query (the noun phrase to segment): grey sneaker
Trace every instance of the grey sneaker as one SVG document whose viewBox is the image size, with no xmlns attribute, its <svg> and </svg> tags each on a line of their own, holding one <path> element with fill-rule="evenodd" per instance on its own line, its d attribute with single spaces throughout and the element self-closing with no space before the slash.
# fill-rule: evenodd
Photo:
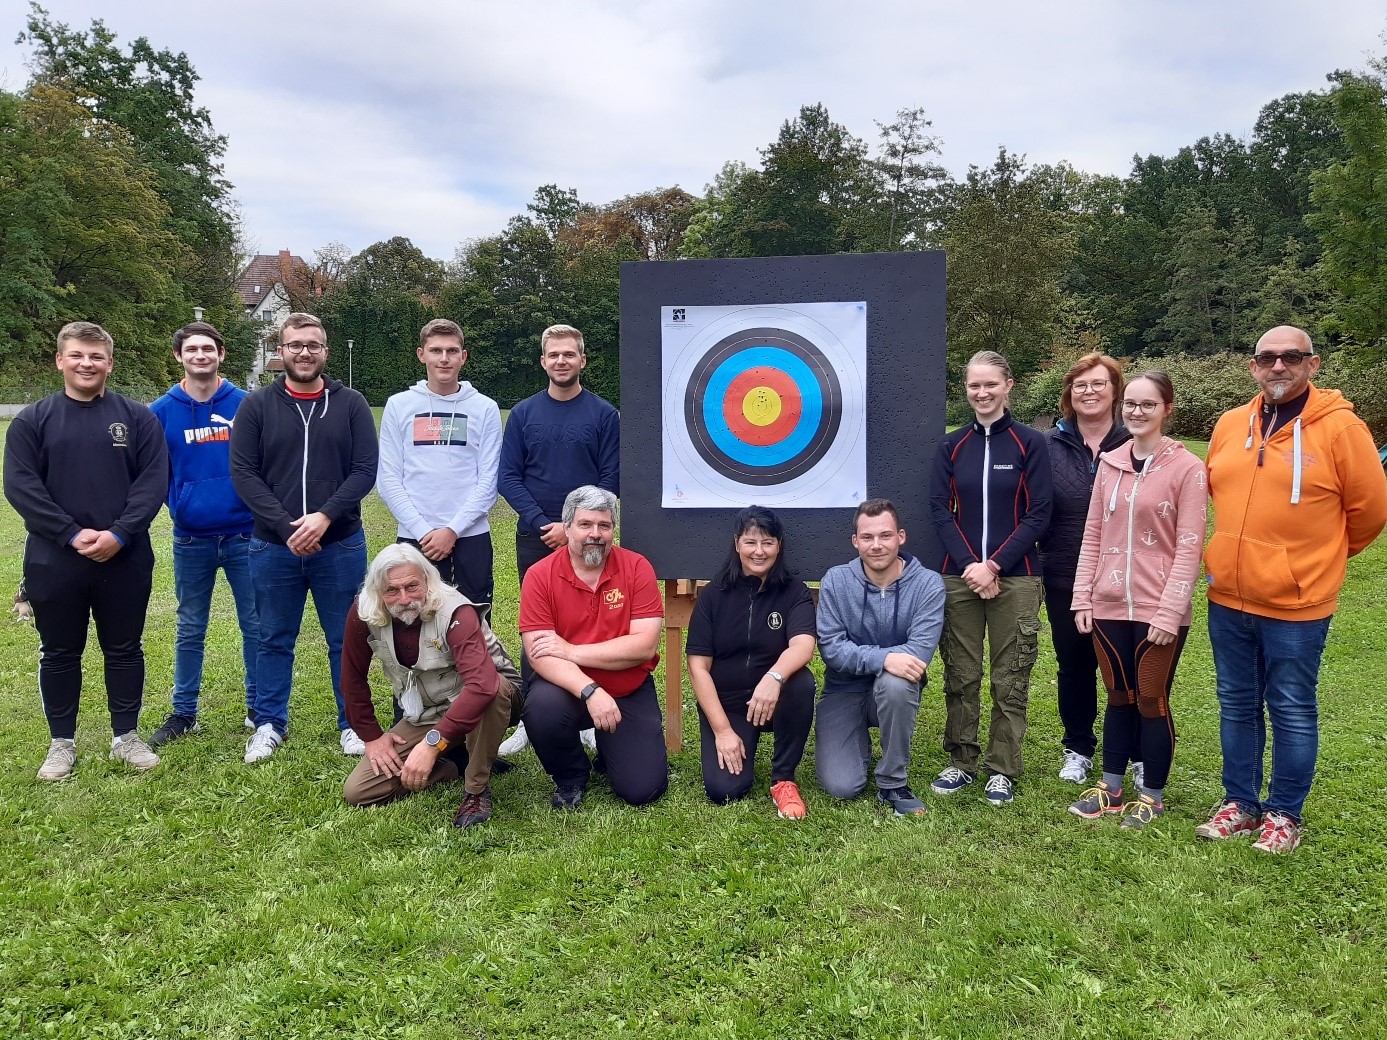
<svg viewBox="0 0 1387 1040">
<path fill-rule="evenodd" d="M 74 741 L 69 739 L 52 739 L 44 761 L 37 774 L 37 779 L 48 781 L 60 781 L 70 778 L 75 766 L 77 755 Z"/>
<path fill-rule="evenodd" d="M 266 723 L 257 728 L 248 741 L 243 761 L 247 764 L 253 764 L 269 758 L 282 743 L 283 739 L 275 730 L 272 724 Z"/>
<path fill-rule="evenodd" d="M 1059 779 L 1078 784 L 1083 784 L 1087 782 L 1090 770 L 1093 765 L 1092 758 L 1066 748 L 1063 757 L 1063 763 L 1058 773 Z"/>
<path fill-rule="evenodd" d="M 1121 824 L 1121 829 L 1136 830 L 1142 830 L 1159 818 L 1164 815 L 1164 804 L 1156 802 L 1143 792 L 1136 801 L 1128 804 L 1127 813 Z"/>
<path fill-rule="evenodd" d="M 133 730 L 113 738 L 109 758 L 122 761 L 139 770 L 149 770 L 159 765 L 160 761 L 159 757 L 139 735 L 137 731 Z"/>
</svg>

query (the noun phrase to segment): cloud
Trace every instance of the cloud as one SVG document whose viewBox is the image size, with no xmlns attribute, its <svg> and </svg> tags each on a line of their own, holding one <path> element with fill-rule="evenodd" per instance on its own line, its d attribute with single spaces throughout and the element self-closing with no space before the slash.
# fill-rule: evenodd
<svg viewBox="0 0 1387 1040">
<path fill-rule="evenodd" d="M 727 159 L 751 163 L 802 105 L 824 102 L 833 117 L 869 143 L 899 108 L 923 105 L 943 143 L 943 162 L 957 174 L 992 161 L 1000 144 L 1039 163 L 1067 160 L 1083 170 L 1126 174 L 1132 154 L 1169 153 L 1208 134 L 1248 135 L 1261 106 L 1287 92 L 1323 89 L 1325 75 L 1337 68 L 1362 68 L 1387 23 L 1379 4 L 1353 0 L 1336 3 L 1332 18 L 1286 0 L 1120 4 L 1097 0 L 1045 6 L 1008 0 L 968 5 L 922 0 L 884 0 L 848 5 L 838 0 L 691 0 L 687 3 L 534 0 L 449 6 L 416 0 L 290 4 L 245 0 L 234 7 L 167 0 L 49 0 L 53 17 L 79 28 L 98 16 L 125 42 L 144 34 L 156 45 L 186 51 L 203 79 L 198 95 L 230 142 L 226 165 L 251 234 L 265 251 L 286 247 L 305 255 L 333 240 L 357 250 L 394 234 L 406 235 L 431 255 L 447 258 L 463 240 L 498 232 L 545 182 L 574 188 L 591 203 L 674 183 L 699 193 Z M 22 49 L 0 46 L 0 83 L 23 84 Z M 12 39 L 17 20 L 0 26 L 0 39 Z"/>
</svg>

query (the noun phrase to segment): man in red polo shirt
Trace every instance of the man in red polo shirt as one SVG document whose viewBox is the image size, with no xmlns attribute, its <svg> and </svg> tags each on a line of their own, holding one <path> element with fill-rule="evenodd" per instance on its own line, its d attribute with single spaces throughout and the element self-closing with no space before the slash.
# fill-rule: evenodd
<svg viewBox="0 0 1387 1040">
<path fill-rule="evenodd" d="M 519 625 L 525 651 L 536 673 L 524 710 L 524 724 L 542 765 L 556 783 L 550 802 L 555 809 L 578 808 L 589 781 L 590 765 L 579 738 L 580 730 L 595 727 L 599 760 L 603 761 L 614 795 L 632 805 L 642 805 L 658 799 L 667 789 L 668 764 L 663 735 L 663 722 L 652 674 L 659 660 L 657 649 L 664 616 L 654 569 L 642 555 L 613 545 L 617 515 L 617 497 L 605 489 L 587 484 L 569 493 L 561 511 L 568 551 L 555 552 L 529 569 L 522 586 Z"/>
</svg>

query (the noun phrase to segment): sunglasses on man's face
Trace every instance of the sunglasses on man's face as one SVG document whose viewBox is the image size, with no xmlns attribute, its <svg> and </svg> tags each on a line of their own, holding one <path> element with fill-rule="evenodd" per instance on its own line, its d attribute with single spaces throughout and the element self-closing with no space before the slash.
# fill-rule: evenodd
<svg viewBox="0 0 1387 1040">
<path fill-rule="evenodd" d="M 1292 349 L 1281 353 L 1263 352 L 1255 354 L 1253 359 L 1260 368 L 1267 369 L 1273 368 L 1279 359 L 1287 368 L 1299 366 L 1306 358 L 1314 356 L 1313 352 L 1308 352 Z"/>
</svg>

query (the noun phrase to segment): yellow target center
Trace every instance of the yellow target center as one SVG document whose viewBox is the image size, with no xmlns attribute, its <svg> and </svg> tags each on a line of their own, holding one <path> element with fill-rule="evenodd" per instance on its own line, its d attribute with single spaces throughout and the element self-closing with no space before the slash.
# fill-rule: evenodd
<svg viewBox="0 0 1387 1040">
<path fill-rule="evenodd" d="M 747 394 L 743 401 L 742 412 L 747 421 L 753 425 L 760 427 L 769 426 L 780 417 L 782 410 L 781 396 L 769 387 L 757 387 Z"/>
</svg>

